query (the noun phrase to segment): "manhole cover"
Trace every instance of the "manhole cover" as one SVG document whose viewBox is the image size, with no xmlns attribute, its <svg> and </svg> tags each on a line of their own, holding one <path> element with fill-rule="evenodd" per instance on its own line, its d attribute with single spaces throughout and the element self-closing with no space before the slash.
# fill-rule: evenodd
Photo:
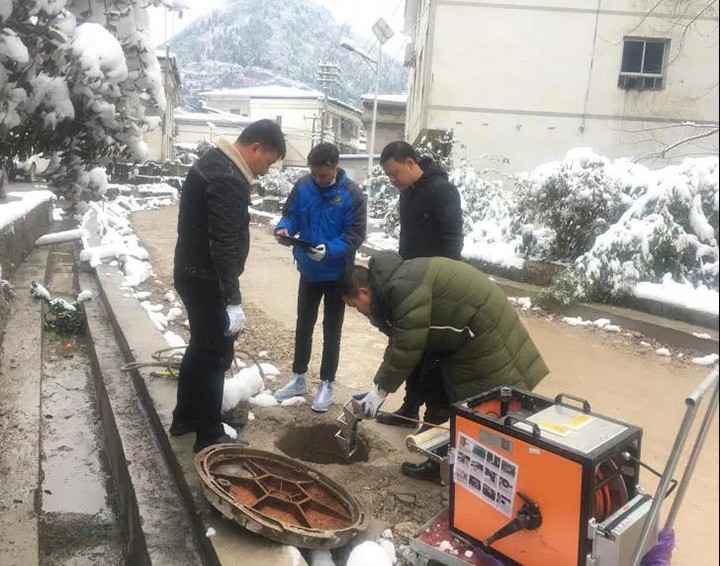
<svg viewBox="0 0 720 566">
<path fill-rule="evenodd" d="M 347 459 L 334 436 L 338 430 L 337 424 L 320 424 L 308 427 L 292 428 L 276 441 L 277 448 L 290 457 L 304 461 L 319 464 L 341 464 L 346 465 L 358 462 L 367 462 L 369 454 L 367 443 L 358 436 L 358 448 L 351 458 Z"/>
<path fill-rule="evenodd" d="M 366 527 L 366 519 L 357 500 L 332 480 L 300 463 L 280 455 L 235 445 L 214 445 L 196 455 L 196 468 L 203 482 L 203 489 L 211 504 L 227 517 L 253 532 L 283 543 L 301 547 L 331 549 L 345 544 Z"/>
</svg>

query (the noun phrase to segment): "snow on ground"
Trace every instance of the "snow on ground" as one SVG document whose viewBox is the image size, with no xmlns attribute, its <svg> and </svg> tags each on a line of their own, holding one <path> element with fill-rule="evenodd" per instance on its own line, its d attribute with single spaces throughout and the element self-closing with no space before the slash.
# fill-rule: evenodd
<svg viewBox="0 0 720 566">
<path fill-rule="evenodd" d="M 166 331 L 163 335 L 170 347 L 182 347 L 186 345 L 184 339 L 175 333 L 171 331 Z"/>
<path fill-rule="evenodd" d="M 7 193 L 7 200 L 0 202 L 0 230 L 12 225 L 15 221 L 25 216 L 41 204 L 55 199 L 55 195 L 51 192 L 47 190 L 37 190 L 18 192 L 12 191 Z"/>
<path fill-rule="evenodd" d="M 700 311 L 715 315 L 719 315 L 719 293 L 702 285 L 696 287 L 689 283 L 679 283 L 666 276 L 661 283 L 639 282 L 632 292 L 636 297 L 653 300 L 693 310 Z"/>
<path fill-rule="evenodd" d="M 251 406 L 264 408 L 278 406 L 278 402 L 272 394 L 268 393 L 261 393 L 249 399 Z"/>
<path fill-rule="evenodd" d="M 696 357 L 692 359 L 692 362 L 697 365 L 706 366 L 714 366 L 718 362 L 719 358 L 718 354 L 713 354 L 708 355 L 703 357 Z"/>
<path fill-rule="evenodd" d="M 347 566 L 392 566 L 393 563 L 391 558 L 385 549 L 377 543 L 370 541 L 365 541 L 353 549 L 347 561 Z"/>
<path fill-rule="evenodd" d="M 377 251 L 397 251 L 399 244 L 398 239 L 389 237 L 381 232 L 376 232 L 374 233 L 368 234 L 365 244 L 370 248 Z"/>
</svg>

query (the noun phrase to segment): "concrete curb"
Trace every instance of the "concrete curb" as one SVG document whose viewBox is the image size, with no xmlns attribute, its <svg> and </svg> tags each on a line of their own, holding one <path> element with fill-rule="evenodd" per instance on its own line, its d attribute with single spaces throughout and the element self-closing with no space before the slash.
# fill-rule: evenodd
<svg viewBox="0 0 720 566">
<path fill-rule="evenodd" d="M 172 410 L 175 404 L 176 386 L 174 381 L 150 378 L 148 369 L 129 371 L 141 403 L 148 415 L 152 429 L 169 470 L 177 485 L 185 506 L 190 515 L 198 548 L 202 549 L 203 565 L 238 564 L 238 556 L 243 556 L 247 563 L 263 563 L 281 566 L 301 566 L 302 562 L 287 552 L 285 547 L 269 541 L 242 529 L 232 522 L 226 520 L 211 508 L 202 491 L 199 479 L 194 468 L 194 456 L 192 452 L 193 435 L 170 440 L 166 432 L 172 419 Z M 116 268 L 101 264 L 96 269 L 98 284 L 120 347 L 127 362 L 136 361 L 151 361 L 153 352 L 169 347 L 162 336 L 149 320 L 145 311 L 136 300 L 124 295 L 121 289 L 122 279 Z M 207 528 L 213 528 L 216 533 L 211 539 L 206 536 Z"/>
<path fill-rule="evenodd" d="M 159 408 L 154 398 L 164 399 L 175 385 L 155 379 L 150 383 L 146 382 L 146 378 L 138 369 L 128 372 L 131 378 L 139 400 L 148 417 L 149 424 L 172 477 L 175 481 L 184 506 L 188 511 L 197 548 L 200 550 L 203 564 L 216 566 L 222 564 L 205 534 L 207 528 L 200 519 L 197 507 L 176 454 L 165 431 L 171 421 L 171 411 L 165 403 Z M 96 277 L 99 290 L 125 362 L 140 361 L 151 361 L 153 351 L 168 347 L 166 343 L 147 317 L 145 312 L 135 299 L 123 296 L 120 290 L 123 279 L 116 269 L 103 264 L 96 268 Z M 174 391 L 170 397 L 174 400 Z"/>
<path fill-rule="evenodd" d="M 85 304 L 91 362 L 95 380 L 100 415 L 113 476 L 119 492 L 127 539 L 128 561 L 133 564 L 198 564 L 202 562 L 195 540 L 191 515 L 185 507 L 174 477 L 169 470 L 152 428 L 147 410 L 143 408 L 133 382 L 120 368 L 125 361 L 96 278 L 89 273 L 81 273 L 81 288 L 91 290 L 96 299 Z M 166 529 L 169 523 L 173 523 L 173 529 Z"/>
<path fill-rule="evenodd" d="M 668 314 L 686 309 L 672 309 L 656 301 L 637 300 L 625 307 L 617 305 L 581 304 L 566 306 L 559 305 L 552 307 L 552 312 L 559 315 L 594 320 L 601 318 L 609 318 L 614 323 L 628 330 L 638 332 L 664 343 L 680 348 L 693 350 L 706 354 L 717 353 L 720 346 L 717 317 L 694 311 L 690 311 L 676 320 L 656 313 Z M 515 281 L 496 275 L 502 271 L 494 270 L 490 273 L 478 262 L 469 261 L 469 263 L 492 276 L 494 281 L 510 296 L 532 296 L 541 291 L 542 287 L 523 282 Z M 251 218 L 255 224 L 269 227 L 272 223 L 273 218 L 251 212 Z M 363 244 L 358 251 L 366 255 L 372 255 L 380 251 Z M 695 334 L 710 334 L 710 339 L 699 338 Z M 652 312 L 637 310 L 631 307 L 644 307 Z M 696 320 L 695 324 L 686 320 Z"/>
</svg>

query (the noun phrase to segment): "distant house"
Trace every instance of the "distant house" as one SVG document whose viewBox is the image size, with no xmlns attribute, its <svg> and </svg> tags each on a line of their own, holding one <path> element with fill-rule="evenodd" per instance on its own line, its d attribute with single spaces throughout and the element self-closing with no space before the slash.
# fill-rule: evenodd
<svg viewBox="0 0 720 566">
<path fill-rule="evenodd" d="M 161 68 L 166 103 L 165 112 L 161 114 L 160 110 L 156 107 L 147 112 L 148 116 L 154 116 L 160 119 L 158 127 L 145 133 L 144 140 L 148 147 L 149 161 L 163 162 L 174 158 L 175 109 L 180 103 L 181 83 L 176 60 L 174 56 L 159 55 L 157 58 Z"/>
<path fill-rule="evenodd" d="M 253 121 L 249 118 L 225 112 L 210 110 L 203 112 L 190 112 L 178 109 L 175 113 L 175 125 L 176 129 L 175 146 L 182 149 L 191 150 L 195 148 L 200 141 L 212 142 L 220 136 L 228 136 L 235 138 L 241 133 L 245 126 Z"/>
<path fill-rule="evenodd" d="M 249 118 L 253 121 L 261 119 L 271 119 L 280 124 L 285 134 L 288 145 L 288 154 L 283 164 L 291 166 L 304 166 L 311 147 L 322 140 L 332 142 L 338 145 L 341 153 L 355 153 L 359 152 L 361 121 L 361 110 L 343 102 L 332 98 L 326 100 L 322 92 L 282 86 L 262 86 L 249 88 L 216 90 L 201 93 L 201 96 L 208 106 L 237 116 Z"/>
<path fill-rule="evenodd" d="M 376 131 L 374 153 L 380 153 L 387 144 L 393 141 L 405 139 L 405 126 L 407 95 L 378 95 Z M 361 97 L 363 108 L 362 121 L 366 134 L 370 136 L 374 103 L 375 97 L 373 93 Z"/>
<path fill-rule="evenodd" d="M 697 135 L 694 141 L 671 149 L 665 157 L 674 159 L 693 154 L 712 154 L 718 152 L 718 4 L 702 0 L 659 2 L 655 0 L 600 2 L 595 0 L 453 1 L 407 0 L 405 8 L 405 33 L 411 37 L 404 61 L 410 69 L 407 122 L 407 141 L 414 142 L 426 134 L 452 129 L 457 140 L 466 147 L 457 151 L 476 164 L 486 156 L 508 156 L 511 170 L 522 171 L 564 156 L 572 147 L 589 146 L 610 157 L 629 156 L 639 158 L 661 154 L 676 142 Z"/>
</svg>

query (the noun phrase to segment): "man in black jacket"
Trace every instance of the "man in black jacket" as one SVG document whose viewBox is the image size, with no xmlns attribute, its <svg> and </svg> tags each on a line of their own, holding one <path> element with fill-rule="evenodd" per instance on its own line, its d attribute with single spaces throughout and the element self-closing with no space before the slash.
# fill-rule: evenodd
<svg viewBox="0 0 720 566">
<path fill-rule="evenodd" d="M 266 173 L 274 162 L 286 155 L 286 144 L 280 127 L 272 120 L 261 120 L 246 127 L 236 140 L 222 138 L 195 163 L 188 173 L 182 187 L 178 221 L 178 238 L 175 251 L 174 280 L 175 286 L 187 310 L 190 327 L 190 340 L 180 367 L 177 397 L 170 434 L 176 436 L 196 431 L 195 453 L 212 444 L 233 441 L 225 434 L 221 420 L 224 374 L 232 363 L 234 342 L 244 328 L 245 319 L 238 280 L 243 271 L 249 249 L 249 225 L 250 183 L 255 176 Z"/>
<path fill-rule="evenodd" d="M 391 181 L 400 191 L 399 203 L 400 225 L 399 253 L 403 260 L 425 257 L 442 256 L 460 261 L 464 241 L 461 199 L 457 188 L 449 181 L 447 173 L 430 159 L 419 160 L 413 146 L 403 141 L 395 141 L 387 145 L 381 153 L 381 165 Z M 393 413 L 378 413 L 377 421 L 387 425 L 414 427 L 413 423 L 401 417 L 418 420 L 420 407 L 433 393 L 433 389 L 427 385 L 434 382 L 432 375 L 437 369 L 432 360 L 423 360 L 406 380 L 406 393 L 402 406 Z M 437 424 L 447 421 L 449 414 L 426 410 L 424 421 Z"/>
</svg>

